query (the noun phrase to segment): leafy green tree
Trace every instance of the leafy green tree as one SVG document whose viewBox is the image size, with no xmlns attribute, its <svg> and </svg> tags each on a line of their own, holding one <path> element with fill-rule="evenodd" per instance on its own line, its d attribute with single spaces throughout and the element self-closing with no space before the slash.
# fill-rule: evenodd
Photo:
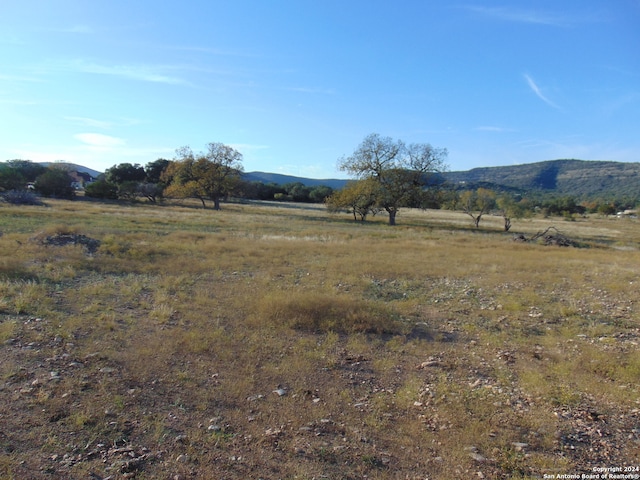
<svg viewBox="0 0 640 480">
<path fill-rule="evenodd" d="M 166 169 L 171 162 L 170 160 L 160 158 L 152 162 L 147 163 L 144 168 L 145 173 L 145 177 L 144 181 L 147 183 L 158 184 L 162 182 L 161 180 L 162 174 Z"/>
<path fill-rule="evenodd" d="M 16 159 L 5 162 L 5 165 L 11 168 L 16 170 L 25 180 L 25 182 L 35 182 L 36 178 L 41 175 L 47 171 L 47 167 L 38 163 L 35 163 L 29 160 L 22 160 Z"/>
<path fill-rule="evenodd" d="M 359 216 L 361 221 L 365 221 L 367 216 L 371 214 L 375 215 L 380 210 L 377 206 L 379 186 L 378 182 L 371 177 L 366 179 L 349 182 L 344 188 L 332 194 L 326 201 L 327 210 L 331 213 L 336 213 L 345 210 L 353 215 L 355 222 Z"/>
<path fill-rule="evenodd" d="M 542 208 L 546 216 L 563 216 L 568 219 L 572 219 L 573 214 L 583 215 L 587 209 L 583 206 L 577 203 L 575 198 L 570 196 L 561 196 L 559 197 L 548 197 L 543 200 L 542 204 Z"/>
<path fill-rule="evenodd" d="M 597 209 L 597 212 L 602 215 L 608 216 L 611 215 L 615 215 L 617 212 L 616 206 L 612 203 L 604 203 L 600 205 L 599 205 Z"/>
<path fill-rule="evenodd" d="M 120 199 L 131 201 L 135 200 L 139 193 L 139 188 L 140 182 L 136 181 L 125 181 L 118 184 L 117 189 L 117 197 Z"/>
<path fill-rule="evenodd" d="M 496 194 L 491 190 L 483 188 L 479 188 L 476 190 L 465 190 L 460 196 L 459 203 L 464 213 L 470 216 L 473 220 L 475 227 L 478 228 L 483 215 L 490 212 L 495 206 L 496 198 Z"/>
<path fill-rule="evenodd" d="M 309 193 L 309 200 L 314 203 L 323 203 L 326 199 L 332 195 L 333 191 L 331 187 L 324 185 L 320 185 L 312 188 Z"/>
<path fill-rule="evenodd" d="M 85 187 L 84 195 L 87 197 L 102 199 L 110 199 L 114 200 L 118 198 L 118 187 L 115 185 L 106 181 L 105 179 L 100 179 L 96 181 L 89 184 Z"/>
<path fill-rule="evenodd" d="M 283 185 L 283 189 L 285 190 L 286 194 L 286 199 L 291 201 L 300 202 L 307 202 L 308 200 L 309 188 L 300 182 L 291 182 Z"/>
<path fill-rule="evenodd" d="M 18 169 L 9 166 L 5 164 L 0 164 L 0 191 L 5 191 L 25 189 L 27 184 L 27 180 L 25 178 Z"/>
<path fill-rule="evenodd" d="M 169 185 L 165 191 L 165 195 L 184 198 L 193 197 L 200 199 L 204 208 L 206 207 L 205 200 L 213 201 L 215 210 L 219 210 L 221 200 L 235 191 L 240 184 L 242 168 L 242 154 L 230 147 L 221 143 L 208 143 L 207 151 L 194 154 L 189 146 L 177 149 L 177 159 L 169 165 L 162 176 L 163 180 Z"/>
<path fill-rule="evenodd" d="M 238 188 L 238 194 L 243 198 L 261 200 L 273 200 L 278 193 L 286 195 L 286 192 L 282 186 L 273 182 L 265 183 L 258 181 L 240 181 Z"/>
<path fill-rule="evenodd" d="M 73 199 L 75 196 L 75 190 L 72 185 L 73 179 L 65 169 L 54 167 L 50 167 L 46 172 L 37 177 L 34 185 L 35 191 L 46 197 L 51 197 L 67 199 Z"/>
<path fill-rule="evenodd" d="M 106 170 L 105 175 L 107 181 L 113 184 L 118 185 L 128 182 L 140 182 L 144 181 L 146 177 L 146 173 L 144 168 L 138 164 L 122 163 L 114 166 Z"/>
<path fill-rule="evenodd" d="M 429 178 L 432 174 L 444 169 L 447 150 L 435 148 L 428 144 L 412 144 L 407 146 L 404 142 L 387 137 L 381 137 L 377 134 L 372 134 L 367 136 L 351 156 L 340 159 L 338 165 L 341 170 L 345 171 L 359 179 L 373 179 L 377 184 L 377 205 L 388 213 L 390 225 L 396 225 L 396 216 L 400 208 L 409 204 L 419 196 L 424 187 L 428 184 Z"/>
<path fill-rule="evenodd" d="M 497 197 L 496 202 L 497 208 L 504 220 L 504 230 L 509 231 L 512 224 L 512 219 L 517 218 L 521 218 L 528 214 L 528 210 L 525 201 L 521 200 L 519 201 L 511 195 L 505 193 Z"/>
</svg>

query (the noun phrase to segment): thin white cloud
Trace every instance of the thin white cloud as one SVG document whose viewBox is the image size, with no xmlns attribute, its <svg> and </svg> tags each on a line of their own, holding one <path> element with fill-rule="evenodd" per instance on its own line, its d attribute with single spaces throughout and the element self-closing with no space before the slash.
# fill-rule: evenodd
<svg viewBox="0 0 640 480">
<path fill-rule="evenodd" d="M 119 118 L 111 121 L 79 116 L 63 116 L 62 118 L 74 124 L 88 127 L 106 129 L 117 127 L 125 127 L 142 124 L 141 120 L 133 118 Z"/>
<path fill-rule="evenodd" d="M 523 74 L 523 75 L 529 86 L 536 96 L 553 108 L 560 109 L 560 107 L 544 95 L 539 87 L 535 82 L 531 76 L 527 74 Z"/>
<path fill-rule="evenodd" d="M 19 82 L 41 82 L 44 80 L 31 76 L 11 75 L 5 74 L 0 74 L 0 81 Z"/>
<path fill-rule="evenodd" d="M 483 126 L 478 126 L 473 129 L 477 131 L 492 132 L 500 133 L 513 131 L 512 129 L 496 126 L 490 126 L 487 125 Z"/>
<path fill-rule="evenodd" d="M 30 100 L 25 100 L 6 98 L 0 98 L 0 104 L 7 105 L 28 106 L 34 106 L 39 104 L 38 102 Z"/>
<path fill-rule="evenodd" d="M 191 46 L 168 46 L 167 49 L 177 51 L 186 51 L 191 52 L 202 53 L 217 56 L 243 57 L 250 58 L 259 58 L 259 55 L 254 54 L 240 51 L 238 50 L 232 50 L 209 47 Z"/>
<path fill-rule="evenodd" d="M 184 79 L 166 74 L 166 70 L 175 70 L 176 67 L 141 65 L 103 65 L 95 63 L 89 63 L 82 61 L 76 61 L 69 66 L 79 72 L 115 76 L 133 80 L 174 85 L 190 85 L 190 82 Z"/>
<path fill-rule="evenodd" d="M 625 95 L 618 98 L 610 101 L 606 104 L 604 108 L 604 112 L 609 116 L 615 114 L 618 110 L 623 109 L 628 107 L 632 107 L 640 101 L 640 92 L 630 92 Z"/>
<path fill-rule="evenodd" d="M 468 5 L 464 7 L 468 10 L 482 15 L 491 18 L 504 21 L 562 27 L 568 27 L 580 22 L 589 21 L 593 21 L 592 17 L 563 15 L 537 10 L 526 10 L 508 7 L 492 7 Z"/>
<path fill-rule="evenodd" d="M 86 25 L 72 25 L 74 26 L 53 30 L 55 31 L 63 33 L 86 34 L 90 34 L 94 33 L 94 29 Z"/>
<path fill-rule="evenodd" d="M 74 138 L 91 147 L 104 148 L 110 148 L 117 147 L 121 146 L 125 144 L 124 140 L 120 138 L 102 134 L 96 133 L 82 133 L 74 135 Z"/>
<path fill-rule="evenodd" d="M 314 94 L 332 95 L 335 94 L 335 90 L 331 89 L 320 88 L 306 87 L 295 87 L 288 89 L 295 92 Z"/>
<path fill-rule="evenodd" d="M 85 126 L 96 128 L 101 128 L 105 129 L 109 128 L 113 126 L 113 122 L 104 121 L 85 117 L 65 116 L 64 115 L 64 119 L 73 123 Z"/>
</svg>

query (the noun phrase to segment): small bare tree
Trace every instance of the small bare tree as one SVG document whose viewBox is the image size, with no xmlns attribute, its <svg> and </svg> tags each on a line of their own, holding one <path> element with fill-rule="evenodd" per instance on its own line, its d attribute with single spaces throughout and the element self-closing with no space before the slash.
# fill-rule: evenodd
<svg viewBox="0 0 640 480">
<path fill-rule="evenodd" d="M 463 211 L 472 218 L 476 228 L 478 228 L 483 215 L 490 212 L 494 208 L 496 199 L 495 191 L 483 188 L 478 188 L 476 191 L 468 190 L 462 193 L 460 197 L 460 204 Z"/>
</svg>

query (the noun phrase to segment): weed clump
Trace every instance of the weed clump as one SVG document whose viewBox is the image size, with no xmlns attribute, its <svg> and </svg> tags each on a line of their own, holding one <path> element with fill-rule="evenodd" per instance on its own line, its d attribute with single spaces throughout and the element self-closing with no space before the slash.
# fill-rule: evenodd
<svg viewBox="0 0 640 480">
<path fill-rule="evenodd" d="M 405 327 L 398 314 L 390 306 L 377 302 L 349 297 L 330 295 L 317 292 L 307 292 L 292 294 L 288 292 L 267 295 L 260 300 L 254 316 L 254 322 L 290 328 L 297 330 L 315 333 L 354 333 L 399 334 L 405 333 Z"/>
</svg>

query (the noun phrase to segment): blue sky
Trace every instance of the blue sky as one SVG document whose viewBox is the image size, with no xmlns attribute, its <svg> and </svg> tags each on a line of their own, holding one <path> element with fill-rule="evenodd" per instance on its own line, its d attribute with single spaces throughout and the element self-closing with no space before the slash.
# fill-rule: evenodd
<svg viewBox="0 0 640 480">
<path fill-rule="evenodd" d="M 0 7 L 0 161 L 17 158 L 44 161 L 66 160 L 102 171 L 121 162 L 145 164 L 160 158 L 173 158 L 176 148 L 187 145 L 200 152 L 208 142 L 223 142 L 243 153 L 245 171 L 257 170 L 318 178 L 345 177 L 335 168 L 339 157 L 351 154 L 369 133 L 447 148 L 450 170 L 526 163 L 561 158 L 640 162 L 640 0 L 478 1 L 278 0 L 154 0 L 2 0 Z"/>
</svg>

